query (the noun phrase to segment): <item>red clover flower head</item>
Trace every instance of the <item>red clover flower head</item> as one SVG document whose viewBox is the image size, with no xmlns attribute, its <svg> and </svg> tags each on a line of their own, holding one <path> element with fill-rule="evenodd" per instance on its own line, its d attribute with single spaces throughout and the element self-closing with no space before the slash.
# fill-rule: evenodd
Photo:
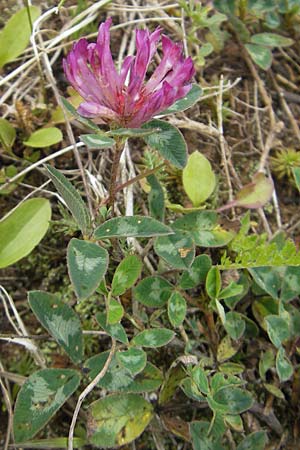
<svg viewBox="0 0 300 450">
<path fill-rule="evenodd" d="M 160 27 L 151 33 L 148 29 L 142 30 L 136 30 L 136 55 L 125 57 L 119 74 L 115 67 L 110 49 L 110 27 L 113 19 L 109 18 L 99 26 L 98 38 L 96 43 L 90 43 L 84 38 L 75 43 L 63 63 L 64 69 L 67 79 L 84 100 L 78 108 L 78 113 L 83 116 L 94 119 L 96 123 L 108 123 L 114 126 L 129 128 L 137 128 L 170 106 L 177 100 L 185 96 L 190 90 L 192 86 L 190 82 L 195 72 L 194 66 L 191 58 L 184 58 L 181 45 L 173 42 L 166 36 L 161 34 Z M 147 82 L 145 80 L 148 67 L 152 61 L 161 36 L 163 57 Z"/>
</svg>

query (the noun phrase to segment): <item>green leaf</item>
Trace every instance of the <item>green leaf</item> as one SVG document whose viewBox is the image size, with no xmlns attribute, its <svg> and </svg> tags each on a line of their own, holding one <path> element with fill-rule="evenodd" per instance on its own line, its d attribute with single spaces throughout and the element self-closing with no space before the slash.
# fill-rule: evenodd
<svg viewBox="0 0 300 450">
<path fill-rule="evenodd" d="M 274 188 L 272 180 L 268 178 L 266 178 L 264 174 L 259 172 L 253 176 L 253 181 L 247 185 L 242 188 L 238 193 L 234 202 L 235 206 L 238 206 L 253 209 L 259 208 L 265 205 L 270 199 L 272 195 Z"/>
<path fill-rule="evenodd" d="M 206 395 L 209 394 L 210 389 L 209 388 L 208 380 L 207 376 L 204 370 L 199 366 L 195 366 L 197 367 L 194 367 L 191 373 L 191 375 L 192 379 L 197 386 L 197 387 L 200 391 L 201 392 Z"/>
<path fill-rule="evenodd" d="M 261 288 L 271 296 L 276 299 L 280 299 L 284 302 L 288 302 L 297 297 L 300 293 L 300 267 L 284 266 L 282 267 L 261 267 L 250 269 L 249 270 L 255 281 L 259 286 Z"/>
<path fill-rule="evenodd" d="M 182 174 L 183 186 L 185 191 L 192 202 L 194 207 L 198 207 L 199 206 L 208 199 L 214 190 L 216 185 L 216 178 L 210 163 L 206 157 L 199 152 L 195 151 L 189 156 L 187 165 L 183 170 Z"/>
<path fill-rule="evenodd" d="M 184 298 L 181 294 L 177 292 L 173 292 L 168 301 L 168 315 L 171 325 L 176 328 L 180 326 L 185 318 L 186 314 L 187 307 L 186 302 Z"/>
<path fill-rule="evenodd" d="M 213 299 L 217 299 L 219 294 L 221 290 L 221 276 L 218 267 L 214 266 L 213 266 L 209 271 L 206 278 L 206 291 L 210 298 Z"/>
<path fill-rule="evenodd" d="M 260 67 L 264 70 L 268 70 L 271 67 L 272 63 L 272 53 L 270 49 L 264 46 L 259 45 L 255 44 L 245 44 L 245 47 L 249 53 L 254 62 Z"/>
<path fill-rule="evenodd" d="M 244 430 L 243 422 L 240 415 L 226 415 L 224 418 L 224 420 L 225 424 L 235 431 L 239 432 L 243 432 Z"/>
<path fill-rule="evenodd" d="M 281 390 L 273 384 L 265 383 L 263 385 L 266 390 L 272 395 L 277 398 L 281 400 L 285 400 L 285 396 Z"/>
<path fill-rule="evenodd" d="M 252 35 L 250 39 L 251 43 L 269 47 L 284 47 L 291 46 L 294 42 L 294 40 L 280 35 L 279 34 L 264 32 L 266 33 L 261 33 L 253 35 Z"/>
<path fill-rule="evenodd" d="M 42 439 L 32 440 L 28 441 L 19 443 L 18 446 L 25 449 L 39 449 L 43 450 L 50 449 L 63 449 L 68 447 L 68 437 L 57 437 L 55 438 Z M 80 448 L 87 444 L 87 440 L 77 437 L 73 437 L 73 448 Z"/>
<path fill-rule="evenodd" d="M 230 386 L 225 386 L 220 389 L 213 395 L 213 399 L 216 405 L 220 405 L 220 410 L 223 411 L 223 407 L 227 413 L 232 414 L 239 414 L 249 409 L 253 405 L 253 400 L 252 396 L 249 392 L 242 389 Z"/>
<path fill-rule="evenodd" d="M 280 347 L 277 353 L 276 360 L 276 368 L 280 381 L 283 382 L 289 380 L 293 374 L 293 367 L 291 363 L 286 356 L 283 347 Z"/>
<path fill-rule="evenodd" d="M 90 227 L 90 218 L 89 213 L 79 193 L 70 182 L 63 174 L 53 167 L 49 165 L 46 165 L 47 170 L 50 177 L 57 190 L 64 200 L 68 208 L 72 214 L 74 219 L 85 236 L 87 234 Z"/>
<path fill-rule="evenodd" d="M 168 235 L 173 233 L 173 230 L 165 225 L 150 217 L 144 216 L 126 216 L 124 217 L 118 217 L 110 219 L 101 225 L 95 230 L 94 235 L 96 239 L 112 238 L 117 237 L 121 238 L 122 237 L 126 238 L 131 237 L 149 237 L 163 235 Z"/>
<path fill-rule="evenodd" d="M 148 145 L 158 151 L 161 155 L 161 156 L 167 160 L 176 167 L 181 168 L 181 169 L 185 167 L 187 160 L 187 147 L 184 139 L 182 135 L 178 129 L 170 124 L 166 122 L 159 120 L 155 119 L 143 125 L 143 129 L 155 128 L 159 128 L 161 131 L 144 138 L 144 139 Z"/>
<path fill-rule="evenodd" d="M 143 128 L 121 128 L 109 131 L 109 135 L 112 136 L 116 136 L 125 138 L 136 137 L 145 137 L 158 132 L 160 131 L 158 127 L 153 127 L 146 130 Z"/>
<path fill-rule="evenodd" d="M 217 222 L 218 220 L 218 215 L 212 211 L 197 211 L 183 216 L 175 220 L 172 226 L 175 229 L 187 233 L 194 241 L 196 245 L 206 247 L 218 247 L 223 246 L 233 239 L 235 233 L 224 230 Z"/>
<path fill-rule="evenodd" d="M 77 371 L 70 369 L 44 369 L 36 372 L 31 375 L 22 386 L 19 392 L 15 406 L 13 427 L 15 442 L 27 441 L 36 435 L 48 422 L 78 387 L 81 379 L 80 375 Z"/>
<path fill-rule="evenodd" d="M 0 68 L 2 68 L 5 64 L 14 60 L 25 50 L 29 42 L 31 31 L 30 22 L 28 16 L 27 8 L 23 8 L 13 15 L 6 23 L 0 34 Z M 31 17 L 31 21 L 33 22 L 40 16 L 40 8 L 33 6 L 29 6 L 28 8 Z"/>
<path fill-rule="evenodd" d="M 160 391 L 159 396 L 159 406 L 169 402 L 174 396 L 177 388 L 181 387 L 181 381 L 185 379 L 186 375 L 186 371 L 182 363 L 175 361 L 170 367 L 164 377 L 164 382 Z"/>
<path fill-rule="evenodd" d="M 81 240 L 74 238 L 69 243 L 67 251 L 67 260 L 69 275 L 73 285 L 76 295 L 80 300 L 84 300 L 94 293 L 101 281 L 107 270 L 109 257 L 106 250 L 95 243 Z"/>
<path fill-rule="evenodd" d="M 131 344 L 137 346 L 147 347 L 154 348 L 161 347 L 169 343 L 174 337 L 174 332 L 171 330 L 163 328 L 148 329 L 143 331 L 139 333 L 131 340 Z"/>
<path fill-rule="evenodd" d="M 268 440 L 267 435 L 265 431 L 258 431 L 252 433 L 247 436 L 242 440 L 236 449 L 237 450 L 264 450 Z"/>
<path fill-rule="evenodd" d="M 156 176 L 153 174 L 147 177 L 147 181 L 150 185 L 151 189 L 148 195 L 148 199 L 150 215 L 158 221 L 163 222 L 165 214 L 165 210 L 164 191 L 161 185 Z"/>
<path fill-rule="evenodd" d="M 237 387 L 246 383 L 238 377 L 230 374 L 225 374 L 220 372 L 216 372 L 212 377 L 210 381 L 211 387 L 211 391 L 213 395 L 223 387 L 230 388 L 228 387 L 233 386 Z"/>
<path fill-rule="evenodd" d="M 0 118 L 0 142 L 3 146 L 6 151 L 11 151 L 13 145 L 16 137 L 16 132 L 15 128 L 11 125 L 9 121 L 3 118 Z"/>
<path fill-rule="evenodd" d="M 177 101 L 171 106 L 167 109 L 158 114 L 161 116 L 176 113 L 182 111 L 184 111 L 194 105 L 201 97 L 203 93 L 202 89 L 199 85 L 195 84 L 193 84 L 191 89 L 186 95 L 186 96 Z"/>
<path fill-rule="evenodd" d="M 189 424 L 193 450 L 224 450 L 224 448 L 221 444 L 219 440 L 213 436 L 209 436 L 209 432 L 210 426 L 209 422 L 203 421 L 194 421 Z"/>
<path fill-rule="evenodd" d="M 160 386 L 163 380 L 162 373 L 152 364 L 147 362 L 145 367 L 141 372 L 134 376 L 127 367 L 120 362 L 118 356 L 113 356 L 112 360 L 106 373 L 103 378 L 99 381 L 98 386 L 109 391 L 118 392 L 130 392 L 134 393 L 151 392 L 157 390 Z M 93 379 L 103 368 L 110 353 L 107 351 L 89 358 L 85 363 L 86 368 L 90 369 L 89 377 Z"/>
<path fill-rule="evenodd" d="M 292 170 L 294 177 L 297 188 L 300 193 L 300 167 L 293 167 Z"/>
<path fill-rule="evenodd" d="M 105 448 L 110 448 L 127 444 L 137 438 L 145 429 L 153 417 L 153 406 L 142 397 L 135 394 L 114 394 L 96 401 L 89 406 L 88 411 L 88 433 L 90 443 L 98 447 Z"/>
<path fill-rule="evenodd" d="M 99 127 L 91 121 L 91 120 L 81 116 L 80 115 L 77 111 L 75 107 L 66 99 L 62 97 L 61 96 L 61 100 L 65 109 L 80 122 L 82 123 L 89 128 L 90 128 L 99 133 Z"/>
<path fill-rule="evenodd" d="M 161 277 L 157 276 L 150 276 L 140 281 L 138 285 L 134 288 L 133 293 L 134 298 L 141 303 L 146 306 L 153 308 L 159 308 L 165 305 L 169 298 L 172 292 L 173 287 L 168 281 Z"/>
<path fill-rule="evenodd" d="M 139 277 L 141 273 L 142 267 L 142 263 L 140 259 L 134 255 L 129 255 L 121 261 L 116 270 L 113 277 L 112 284 L 112 295 L 118 296 L 124 294 L 126 290 L 133 286 Z"/>
<path fill-rule="evenodd" d="M 115 144 L 115 140 L 103 134 L 87 134 L 85 135 L 80 135 L 80 139 L 88 148 L 93 149 L 102 149 L 109 148 L 113 147 Z"/>
<path fill-rule="evenodd" d="M 61 301 L 56 295 L 40 291 L 30 291 L 28 294 L 29 303 L 32 310 L 45 329 L 51 334 L 58 343 L 67 353 L 74 363 L 78 363 L 82 361 L 83 355 L 83 338 L 81 326 L 79 318 L 70 306 Z"/>
<path fill-rule="evenodd" d="M 228 16 L 233 16 L 235 15 L 236 1 L 237 0 L 214 0 L 214 6 L 220 11 Z"/>
<path fill-rule="evenodd" d="M 124 344 L 128 344 L 128 339 L 124 328 L 120 323 L 110 324 L 107 323 L 106 317 L 105 313 L 99 313 L 97 314 L 96 315 L 96 319 L 99 324 L 104 330 L 107 333 L 113 338 L 119 341 Z"/>
<path fill-rule="evenodd" d="M 270 339 L 275 346 L 275 347 L 279 348 L 281 346 L 282 342 L 289 338 L 290 336 L 289 324 L 287 323 L 285 319 L 279 316 L 275 315 L 267 315 L 269 316 L 265 317 L 265 322 L 267 326 L 267 331 Z"/>
<path fill-rule="evenodd" d="M 167 263 L 174 267 L 178 269 L 185 269 L 191 266 L 195 256 L 195 249 L 193 241 L 190 237 L 185 234 L 181 232 L 176 230 L 174 234 L 168 236 L 158 237 L 154 244 L 154 249 L 158 256 L 162 257 Z"/>
<path fill-rule="evenodd" d="M 229 336 L 227 334 L 221 341 L 218 347 L 217 352 L 217 359 L 219 362 L 223 362 L 229 359 L 237 353 L 237 348 L 233 345 Z"/>
<path fill-rule="evenodd" d="M 39 198 L 36 198 L 27 200 L 19 205 L 0 221 L 0 268 L 6 267 L 18 261 L 29 254 L 39 243 L 47 232 L 49 226 L 49 222 L 51 218 L 51 208 L 50 203 L 47 199 Z"/>
<path fill-rule="evenodd" d="M 211 258 L 207 255 L 200 255 L 196 257 L 191 266 L 188 270 L 184 271 L 182 275 L 180 280 L 180 284 L 179 284 L 182 289 L 191 289 L 199 285 L 205 281 L 208 272 L 212 265 Z"/>
<path fill-rule="evenodd" d="M 225 299 L 237 296 L 243 292 L 243 286 L 236 283 L 232 281 L 230 284 L 220 291 L 218 298 L 221 299 Z"/>
<path fill-rule="evenodd" d="M 269 315 L 278 315 L 278 300 L 276 300 L 270 297 L 261 297 L 254 301 L 252 305 L 252 311 L 255 318 L 259 324 L 265 331 L 267 330 L 267 326 L 265 321 L 265 317 Z"/>
<path fill-rule="evenodd" d="M 272 297 L 275 299 L 278 299 L 279 290 L 281 286 L 279 274 L 277 269 L 273 269 L 273 270 L 269 267 L 259 267 L 257 268 L 249 269 L 249 271 L 252 276 L 257 284 Z"/>
<path fill-rule="evenodd" d="M 226 319 L 224 325 L 224 327 L 227 332 L 232 339 L 237 340 L 241 338 L 241 337 L 244 333 L 246 326 L 245 322 L 240 314 L 236 312 L 231 311 L 226 314 Z"/>
<path fill-rule="evenodd" d="M 63 136 L 61 130 L 55 127 L 49 127 L 47 128 L 43 128 L 36 131 L 31 134 L 27 140 L 23 142 L 24 145 L 35 148 L 42 148 L 57 144 L 63 140 Z"/>
<path fill-rule="evenodd" d="M 124 314 L 124 309 L 122 305 L 115 299 L 112 298 L 108 303 L 107 320 L 108 324 L 111 325 L 118 323 L 122 318 Z"/>
<path fill-rule="evenodd" d="M 266 373 L 270 368 L 274 367 L 275 361 L 274 355 L 272 350 L 270 349 L 263 353 L 262 355 L 259 362 L 259 374 L 260 376 L 264 381 Z"/>
<path fill-rule="evenodd" d="M 129 350 L 120 352 L 117 352 L 116 356 L 121 365 L 127 369 L 133 376 L 136 375 L 141 372 L 145 368 L 147 360 L 147 355 L 142 349 L 134 348 L 130 348 Z"/>
</svg>

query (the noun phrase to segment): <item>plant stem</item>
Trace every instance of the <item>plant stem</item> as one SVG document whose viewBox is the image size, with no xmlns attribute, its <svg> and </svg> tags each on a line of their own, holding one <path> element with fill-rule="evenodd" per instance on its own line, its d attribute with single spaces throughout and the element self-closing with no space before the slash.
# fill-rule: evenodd
<svg viewBox="0 0 300 450">
<path fill-rule="evenodd" d="M 130 179 L 122 184 L 116 186 L 114 190 L 114 194 L 118 193 L 121 190 L 128 187 L 133 184 L 142 179 L 148 177 L 148 176 L 153 174 L 166 165 L 163 163 L 153 168 L 140 173 L 140 174 Z M 101 204 L 101 206 L 110 203 L 110 195 L 108 198 L 104 200 Z"/>
<path fill-rule="evenodd" d="M 114 207 L 116 191 L 116 183 L 121 155 L 123 150 L 123 141 L 121 140 L 117 140 L 116 143 L 114 155 L 113 159 L 111 176 L 110 180 L 109 189 L 109 196 L 108 203 L 111 208 L 111 213 L 113 217 L 114 214 Z"/>
</svg>

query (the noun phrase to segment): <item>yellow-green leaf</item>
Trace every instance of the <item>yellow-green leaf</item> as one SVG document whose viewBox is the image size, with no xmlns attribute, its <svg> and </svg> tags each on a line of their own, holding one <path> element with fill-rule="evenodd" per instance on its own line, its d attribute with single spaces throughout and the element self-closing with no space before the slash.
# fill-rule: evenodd
<svg viewBox="0 0 300 450">
<path fill-rule="evenodd" d="M 40 14 L 40 9 L 35 6 L 29 6 L 27 12 L 27 8 L 21 9 L 10 18 L 3 29 L 0 34 L 0 68 L 4 66 L 8 62 L 12 61 L 20 55 L 27 47 L 31 33 L 31 28 L 28 16 L 28 10 L 31 17 L 31 21 L 34 22 Z"/>
<path fill-rule="evenodd" d="M 182 176 L 183 184 L 185 191 L 192 202 L 194 207 L 197 207 L 203 203 L 212 193 L 215 187 L 216 183 L 216 179 L 210 163 L 206 157 L 199 152 L 196 151 L 189 156 L 187 165 L 183 170 Z"/>
<path fill-rule="evenodd" d="M 6 267 L 28 255 L 46 234 L 51 216 L 51 208 L 48 200 L 41 198 L 35 198 L 26 201 L 13 210 L 10 214 L 0 221 L 0 268 Z"/>
<path fill-rule="evenodd" d="M 43 128 L 32 133 L 28 139 L 28 140 L 23 142 L 24 145 L 35 148 L 42 148 L 50 146 L 58 143 L 62 141 L 63 137 L 61 130 L 55 127 L 49 127 L 47 128 Z"/>
</svg>

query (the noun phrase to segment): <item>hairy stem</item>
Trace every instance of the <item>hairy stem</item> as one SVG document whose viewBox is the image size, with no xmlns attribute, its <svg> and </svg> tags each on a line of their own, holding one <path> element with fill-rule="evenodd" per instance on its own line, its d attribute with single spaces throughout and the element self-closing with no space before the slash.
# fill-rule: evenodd
<svg viewBox="0 0 300 450">
<path fill-rule="evenodd" d="M 123 149 L 123 141 L 119 139 L 116 143 L 113 160 L 112 167 L 110 182 L 109 187 L 109 198 L 108 203 L 111 208 L 111 212 L 112 216 L 114 215 L 114 211 L 115 197 L 117 191 L 116 188 L 116 184 L 119 166 L 121 156 Z"/>
</svg>

